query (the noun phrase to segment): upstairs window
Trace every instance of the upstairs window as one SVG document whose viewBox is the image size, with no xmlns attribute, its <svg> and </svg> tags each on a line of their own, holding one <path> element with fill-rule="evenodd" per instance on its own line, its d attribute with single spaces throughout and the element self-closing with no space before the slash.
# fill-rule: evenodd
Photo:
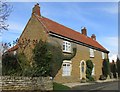
<svg viewBox="0 0 120 92">
<path fill-rule="evenodd" d="M 102 54 L 102 59 L 105 59 L 105 55 L 103 51 Z"/>
<path fill-rule="evenodd" d="M 66 52 L 71 52 L 71 43 L 67 41 L 63 41 L 63 51 Z"/>
<path fill-rule="evenodd" d="M 90 48 L 90 57 L 94 57 L 94 50 Z"/>
</svg>

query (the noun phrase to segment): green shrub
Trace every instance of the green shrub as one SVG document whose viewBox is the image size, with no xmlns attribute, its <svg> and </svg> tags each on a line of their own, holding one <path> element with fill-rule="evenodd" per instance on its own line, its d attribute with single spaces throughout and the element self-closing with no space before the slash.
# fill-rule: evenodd
<svg viewBox="0 0 120 92">
<path fill-rule="evenodd" d="M 93 64 L 91 60 L 87 60 L 86 63 L 86 78 L 90 81 L 94 81 L 94 79 L 91 74 L 92 74 Z"/>
<path fill-rule="evenodd" d="M 114 61 L 113 59 L 112 62 L 110 66 L 111 66 L 111 72 L 113 73 L 113 77 L 116 78 L 117 78 L 117 74 L 116 76 L 117 70 L 117 66 Z"/>
<path fill-rule="evenodd" d="M 116 61 L 117 69 L 118 77 L 120 77 L 120 60 L 118 56 L 117 58 L 117 63 Z"/>
<path fill-rule="evenodd" d="M 13 76 L 18 75 L 16 76 L 21 76 L 22 72 L 22 70 L 17 60 L 16 55 L 14 55 L 9 53 L 5 55 L 2 57 L 2 75 L 8 75 Z"/>
<path fill-rule="evenodd" d="M 39 44 L 38 42 L 33 50 L 33 59 L 35 62 L 34 66 L 33 67 L 34 72 L 33 70 L 33 76 L 49 76 L 50 74 L 50 62 L 52 57 L 52 53 L 47 49 L 47 43 L 42 41 L 41 39 L 39 42 Z"/>
<path fill-rule="evenodd" d="M 25 70 L 25 68 L 29 67 L 30 65 L 24 53 L 18 53 L 17 56 L 18 61 L 22 69 Z"/>
<path fill-rule="evenodd" d="M 107 77 L 109 74 L 110 76 L 110 66 L 109 59 L 105 59 L 103 60 L 103 64 L 102 71 L 104 76 Z"/>
</svg>

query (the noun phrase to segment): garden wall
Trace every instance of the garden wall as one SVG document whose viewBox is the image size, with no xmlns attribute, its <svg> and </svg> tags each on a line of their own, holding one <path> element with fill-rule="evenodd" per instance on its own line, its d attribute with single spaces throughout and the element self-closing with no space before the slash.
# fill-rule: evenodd
<svg viewBox="0 0 120 92">
<path fill-rule="evenodd" d="M 0 89 L 5 90 L 24 90 L 28 91 L 33 90 L 53 90 L 53 86 L 52 79 L 51 81 L 49 77 L 18 77 L 14 76 L 16 77 L 12 76 L 3 76 L 1 77 L 0 78 Z"/>
</svg>

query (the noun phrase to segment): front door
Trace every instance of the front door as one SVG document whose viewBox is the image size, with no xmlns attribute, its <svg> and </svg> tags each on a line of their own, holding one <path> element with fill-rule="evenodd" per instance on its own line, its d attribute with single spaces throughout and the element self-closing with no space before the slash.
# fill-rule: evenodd
<svg viewBox="0 0 120 92">
<path fill-rule="evenodd" d="M 85 78 L 86 78 L 86 63 L 83 59 L 80 63 L 80 79 Z"/>
</svg>

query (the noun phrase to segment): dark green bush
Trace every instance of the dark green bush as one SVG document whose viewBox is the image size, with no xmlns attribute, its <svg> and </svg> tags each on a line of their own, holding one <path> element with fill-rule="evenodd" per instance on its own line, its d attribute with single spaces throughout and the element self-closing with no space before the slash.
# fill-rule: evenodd
<svg viewBox="0 0 120 92">
<path fill-rule="evenodd" d="M 30 65 L 24 53 L 17 53 L 17 60 L 22 70 L 24 76 L 24 72 L 30 67 Z"/>
<path fill-rule="evenodd" d="M 108 77 L 106 76 L 110 75 L 110 66 L 109 59 L 104 59 L 103 62 L 102 72 L 105 77 Z"/>
<path fill-rule="evenodd" d="M 93 64 L 91 60 L 87 60 L 86 63 L 86 78 L 90 81 L 94 81 L 94 79 L 91 74 L 92 74 Z"/>
<path fill-rule="evenodd" d="M 116 76 L 117 70 L 117 66 L 114 61 L 113 59 L 112 62 L 110 66 L 111 70 L 112 73 L 114 78 L 117 78 L 117 74 Z"/>
<path fill-rule="evenodd" d="M 22 74 L 22 70 L 17 60 L 16 55 L 14 55 L 10 53 L 5 55 L 2 57 L 2 75 L 6 75 L 15 76 L 13 75 L 21 76 Z"/>
<path fill-rule="evenodd" d="M 39 42 L 39 44 L 38 42 L 33 50 L 33 59 L 35 62 L 34 67 L 33 65 L 34 73 L 33 71 L 33 76 L 49 76 L 50 74 L 50 63 L 52 58 L 52 54 L 47 48 L 47 43 L 42 41 L 41 39 Z"/>
<path fill-rule="evenodd" d="M 117 56 L 117 63 L 116 61 L 117 69 L 118 77 L 120 77 L 120 60 Z"/>
</svg>

